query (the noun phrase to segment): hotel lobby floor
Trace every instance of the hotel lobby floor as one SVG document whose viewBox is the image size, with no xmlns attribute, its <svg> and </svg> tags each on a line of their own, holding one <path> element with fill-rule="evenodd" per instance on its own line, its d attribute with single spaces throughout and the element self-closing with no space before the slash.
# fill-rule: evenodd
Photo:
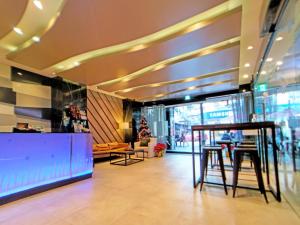
<svg viewBox="0 0 300 225">
<path fill-rule="evenodd" d="M 224 195 L 224 190 L 220 187 L 205 185 L 202 193 L 192 187 L 191 160 L 191 155 L 168 154 L 164 157 L 149 159 L 143 162 L 125 167 L 111 165 L 107 162 L 96 164 L 94 178 L 56 189 L 8 204 L 0 207 L 0 224 L 11 225 L 37 225 L 41 224 L 50 225 L 75 225 L 86 224 L 125 225 L 160 224 L 168 225 L 201 224 L 232 224 L 243 225 L 268 224 L 277 225 L 287 224 L 292 225 L 300 224 L 300 220 L 285 200 L 280 204 L 268 193 L 270 203 L 266 204 L 259 192 L 241 189 L 237 191 L 238 197 L 233 200 L 231 189 L 228 196 Z"/>
</svg>

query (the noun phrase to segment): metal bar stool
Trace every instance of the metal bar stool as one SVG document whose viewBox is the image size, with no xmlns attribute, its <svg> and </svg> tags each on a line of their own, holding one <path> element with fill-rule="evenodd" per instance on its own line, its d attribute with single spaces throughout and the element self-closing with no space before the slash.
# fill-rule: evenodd
<svg viewBox="0 0 300 225">
<path fill-rule="evenodd" d="M 226 179 L 224 165 L 222 153 L 222 148 L 218 146 L 204 146 L 202 149 L 203 153 L 201 161 L 201 168 L 200 187 L 200 191 L 202 191 L 202 189 L 204 181 L 205 171 L 207 171 L 209 153 L 216 152 L 217 154 L 218 159 L 222 177 L 224 188 L 226 195 L 228 194 L 226 184 Z"/>
<path fill-rule="evenodd" d="M 231 167 L 233 162 L 232 155 L 231 147 L 232 143 L 230 140 L 222 140 L 220 141 L 215 142 L 220 145 L 224 144 L 225 146 L 226 144 L 229 156 Z"/>
<path fill-rule="evenodd" d="M 260 159 L 258 153 L 258 151 L 254 148 L 236 148 L 234 151 L 234 158 L 233 177 L 233 197 L 235 197 L 236 190 L 238 182 L 238 176 L 241 165 L 243 155 L 247 153 L 250 157 L 254 165 L 254 168 L 259 188 L 260 192 L 264 195 L 265 201 L 268 203 L 264 184 L 262 174 Z"/>
</svg>

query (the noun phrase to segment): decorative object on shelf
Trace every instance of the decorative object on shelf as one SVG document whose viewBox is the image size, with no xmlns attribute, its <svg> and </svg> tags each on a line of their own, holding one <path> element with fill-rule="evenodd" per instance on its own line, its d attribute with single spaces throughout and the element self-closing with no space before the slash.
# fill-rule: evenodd
<svg viewBox="0 0 300 225">
<path fill-rule="evenodd" d="M 71 104 L 66 106 L 65 107 L 63 114 L 63 124 L 66 132 L 73 133 L 78 133 L 83 132 L 88 133 L 89 131 L 88 122 L 86 114 L 86 110 L 80 109 L 78 105 Z"/>
<path fill-rule="evenodd" d="M 154 151 L 157 157 L 162 157 L 164 154 L 166 147 L 166 145 L 162 143 L 158 143 L 154 148 Z"/>
</svg>

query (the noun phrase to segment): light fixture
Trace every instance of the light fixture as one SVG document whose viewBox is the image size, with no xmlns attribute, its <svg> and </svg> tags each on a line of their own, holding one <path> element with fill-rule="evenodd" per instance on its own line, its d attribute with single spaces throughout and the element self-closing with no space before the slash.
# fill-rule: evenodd
<svg viewBox="0 0 300 225">
<path fill-rule="evenodd" d="M 129 92 L 133 90 L 132 88 L 129 88 L 124 90 L 121 92 L 125 93 Z"/>
<path fill-rule="evenodd" d="M 158 64 L 160 65 L 155 66 L 153 70 L 154 71 L 156 71 L 164 68 L 165 67 L 167 66 L 163 64 Z"/>
<path fill-rule="evenodd" d="M 130 81 L 130 78 L 125 78 L 121 81 L 123 82 L 127 82 Z"/>
<path fill-rule="evenodd" d="M 283 38 L 282 36 L 278 36 L 276 39 L 276 41 L 280 41 L 284 39 Z"/>
<path fill-rule="evenodd" d="M 264 75 L 266 74 L 266 71 L 261 71 L 261 74 Z"/>
<path fill-rule="evenodd" d="M 129 122 L 124 122 L 120 124 L 119 125 L 120 128 L 125 130 L 130 129 L 130 125 Z"/>
<path fill-rule="evenodd" d="M 17 34 L 22 35 L 23 35 L 23 31 L 19 28 L 18 27 L 14 27 L 13 29 Z"/>
<path fill-rule="evenodd" d="M 284 63 L 281 61 L 277 61 L 276 64 L 278 66 L 282 65 Z"/>
<path fill-rule="evenodd" d="M 244 74 L 243 77 L 244 78 L 248 78 L 250 76 L 248 74 Z"/>
<path fill-rule="evenodd" d="M 273 60 L 273 58 L 270 57 L 265 60 L 268 62 L 274 61 Z"/>
<path fill-rule="evenodd" d="M 135 46 L 128 50 L 130 51 L 127 52 L 132 52 L 141 50 L 147 48 L 148 46 L 144 44 L 140 44 L 140 45 Z"/>
<path fill-rule="evenodd" d="M 43 6 L 40 0 L 33 0 L 34 5 L 38 8 L 38 9 L 43 10 Z"/>
<path fill-rule="evenodd" d="M 195 86 L 191 86 L 193 87 L 189 87 L 188 90 L 193 90 L 197 87 Z"/>
<path fill-rule="evenodd" d="M 159 83 L 155 84 L 152 84 L 151 87 L 158 87 L 162 85 Z"/>
<path fill-rule="evenodd" d="M 193 81 L 197 78 L 192 77 L 191 78 L 187 78 L 183 81 L 188 82 Z"/>
<path fill-rule="evenodd" d="M 80 64 L 80 62 L 76 61 L 75 63 L 74 61 L 74 66 L 79 66 Z"/>
<path fill-rule="evenodd" d="M 244 66 L 246 67 L 250 67 L 250 63 L 245 63 Z"/>
<path fill-rule="evenodd" d="M 22 76 L 24 75 L 20 72 L 18 72 L 16 73 L 20 76 Z"/>
<path fill-rule="evenodd" d="M 186 101 L 191 99 L 192 98 L 188 95 L 187 94 L 184 98 L 185 101 L 186 99 Z"/>
<path fill-rule="evenodd" d="M 248 50 L 252 50 L 253 49 L 253 45 L 252 47 L 251 45 L 247 47 Z"/>
<path fill-rule="evenodd" d="M 35 42 L 40 42 L 40 37 L 36 36 L 35 36 L 31 38 L 33 39 L 32 40 Z"/>
<path fill-rule="evenodd" d="M 243 89 L 242 92 L 245 93 L 246 91 L 246 89 Z"/>
</svg>

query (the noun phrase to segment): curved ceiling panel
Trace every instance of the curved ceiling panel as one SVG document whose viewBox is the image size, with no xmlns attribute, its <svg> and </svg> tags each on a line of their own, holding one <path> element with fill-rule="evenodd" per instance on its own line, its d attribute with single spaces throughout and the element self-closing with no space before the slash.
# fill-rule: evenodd
<svg viewBox="0 0 300 225">
<path fill-rule="evenodd" d="M 155 88 L 156 89 L 170 85 L 179 84 L 184 84 L 189 83 L 193 81 L 202 81 L 203 79 L 210 78 L 214 78 L 221 75 L 225 74 L 232 73 L 239 71 L 239 69 L 238 67 L 234 67 L 234 68 L 227 69 L 213 72 L 211 73 L 203 74 L 186 78 L 182 79 L 170 80 L 162 82 L 154 83 L 148 83 L 143 85 L 137 86 L 131 88 L 121 89 L 115 91 L 112 93 L 118 94 L 125 95 L 130 92 L 130 94 L 131 94 L 136 91 L 141 90 L 145 90 L 145 88 L 153 89 Z"/>
<path fill-rule="evenodd" d="M 89 51 L 106 47 L 130 41 L 156 32 L 200 13 L 225 1 L 223 0 L 212 0 L 208 1 L 190 0 L 168 0 L 160 1 L 156 0 L 150 1 L 130 0 L 132 1 L 122 0 L 101 1 L 93 0 L 73 0 L 67 2 L 64 12 L 58 20 L 55 27 L 45 36 L 39 47 L 33 46 L 16 55 L 14 55 L 12 59 L 17 62 L 39 69 L 48 67 L 70 57 Z M 231 2 L 240 2 L 235 0 Z"/>
<path fill-rule="evenodd" d="M 222 84 L 217 84 L 210 86 L 205 87 L 193 90 L 189 90 L 180 92 L 179 93 L 171 94 L 161 97 L 149 99 L 147 101 L 159 100 L 163 99 L 174 98 L 182 98 L 187 95 L 194 96 L 199 95 L 203 95 L 211 93 L 216 93 L 234 89 L 238 88 L 238 85 L 230 83 L 226 83 Z M 146 100 L 145 98 L 144 102 Z"/>
<path fill-rule="evenodd" d="M 208 83 L 204 83 L 197 86 L 193 86 L 193 88 L 191 91 L 190 88 L 185 88 L 172 91 L 158 94 L 157 95 L 153 95 L 140 97 L 136 100 L 143 101 L 148 101 L 154 99 L 158 99 L 166 97 L 168 97 L 171 95 L 185 93 L 190 91 L 191 92 L 201 91 L 204 88 L 206 88 L 220 85 L 225 84 L 229 84 L 231 85 L 234 80 L 232 79 L 226 79 L 226 80 L 210 82 Z"/>
<path fill-rule="evenodd" d="M 197 89 L 197 86 L 205 85 L 209 83 L 213 83 L 222 81 L 227 80 L 229 80 L 233 82 L 237 81 L 238 73 L 238 71 L 237 71 L 233 73 L 227 73 L 220 75 L 195 81 L 186 82 L 186 83 L 173 84 L 165 86 L 152 88 L 148 87 L 121 94 L 123 96 L 127 98 L 134 99 L 138 99 L 142 97 L 140 96 L 151 96 L 170 93 L 176 91 L 182 90 L 183 89 L 187 89 L 192 90 Z"/>
<path fill-rule="evenodd" d="M 173 80 L 187 78 L 213 72 L 220 70 L 223 70 L 239 66 L 239 46 L 236 46 L 216 53 L 193 59 L 181 62 L 150 73 L 145 76 L 126 82 L 121 82 L 108 86 L 104 86 L 100 88 L 110 92 L 122 89 L 129 88 L 141 85 L 152 83 L 156 83 Z"/>
<path fill-rule="evenodd" d="M 28 0 L 13 0 L 15 1 L 0 0 L 0 39 L 12 30 L 14 26 L 16 26 L 22 17 L 26 7 Z"/>
<path fill-rule="evenodd" d="M 189 52 L 183 54 L 177 55 L 171 58 L 166 59 L 140 69 L 140 70 L 136 71 L 125 76 L 104 82 L 103 82 L 98 85 L 103 86 L 112 85 L 121 82 L 126 82 L 142 77 L 146 74 L 160 70 L 172 65 L 199 57 L 202 57 L 208 55 L 239 45 L 240 41 L 240 37 L 236 37 L 202 48 Z"/>
<path fill-rule="evenodd" d="M 29 1 L 22 17 L 18 23 L 13 29 L 0 39 L 0 47 L 1 53 L 6 54 L 10 52 L 14 52 L 13 54 L 23 49 L 28 47 L 34 43 L 38 43 L 43 35 L 53 26 L 63 7 L 64 0 L 58 0 L 54 1 L 52 0 L 43 0 L 42 2 L 37 0 L 38 1 Z M 36 2 L 39 2 L 38 6 Z"/>
<path fill-rule="evenodd" d="M 127 75 L 142 68 L 171 57 L 211 45 L 233 37 L 240 35 L 240 21 L 241 13 L 238 12 L 214 23 L 200 30 L 173 39 L 163 43 L 158 44 L 144 50 L 123 54 L 119 54 L 91 60 L 77 67 L 59 74 L 61 76 L 71 80 L 92 85 Z"/>
</svg>

